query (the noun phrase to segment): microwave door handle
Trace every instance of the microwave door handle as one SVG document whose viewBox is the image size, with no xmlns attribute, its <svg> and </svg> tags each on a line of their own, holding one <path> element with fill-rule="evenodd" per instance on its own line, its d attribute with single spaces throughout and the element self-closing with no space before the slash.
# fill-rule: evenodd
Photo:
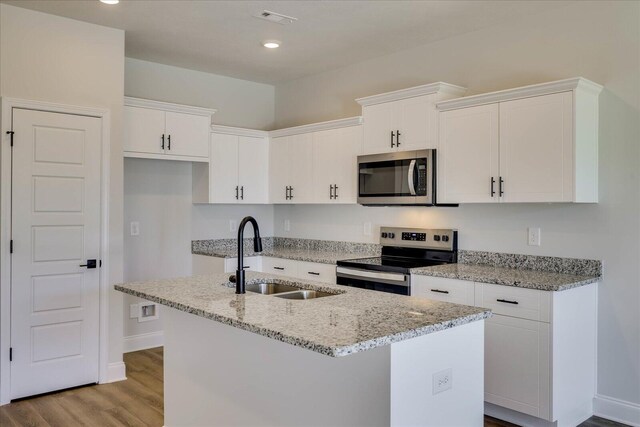
<svg viewBox="0 0 640 427">
<path fill-rule="evenodd" d="M 416 160 L 415 159 L 411 160 L 410 165 L 408 171 L 408 184 L 410 193 L 412 196 L 416 196 L 416 194 L 414 182 L 414 177 L 416 164 Z"/>
</svg>

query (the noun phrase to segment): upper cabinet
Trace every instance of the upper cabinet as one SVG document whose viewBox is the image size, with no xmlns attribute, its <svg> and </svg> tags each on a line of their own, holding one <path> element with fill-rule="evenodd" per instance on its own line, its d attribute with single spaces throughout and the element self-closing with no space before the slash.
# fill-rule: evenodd
<svg viewBox="0 0 640 427">
<path fill-rule="evenodd" d="M 193 164 L 193 203 L 233 204 L 237 203 L 254 204 L 261 204 L 268 203 L 269 161 L 269 144 L 267 132 L 222 126 L 212 126 L 212 131 L 210 135 L 210 159 L 208 164 Z"/>
<path fill-rule="evenodd" d="M 603 87 L 580 77 L 544 84 L 457 99 L 438 103 L 439 117 L 438 184 L 438 202 L 443 203 L 553 202 L 598 202 L 598 96 Z"/>
<path fill-rule="evenodd" d="M 460 97 L 465 93 L 465 88 L 440 82 L 357 99 L 358 103 L 363 106 L 363 154 L 371 154 L 387 152 L 437 148 L 437 118 L 436 103 L 443 100 Z"/>
<path fill-rule="evenodd" d="M 271 168 L 270 199 L 272 203 L 308 203 L 313 201 L 312 169 L 313 165 L 313 138 L 312 134 L 308 133 L 273 138 L 270 159 Z"/>
<path fill-rule="evenodd" d="M 126 97 L 124 111 L 124 156 L 129 157 L 207 162 L 209 158 L 209 135 L 212 116 L 215 110 Z"/>
</svg>

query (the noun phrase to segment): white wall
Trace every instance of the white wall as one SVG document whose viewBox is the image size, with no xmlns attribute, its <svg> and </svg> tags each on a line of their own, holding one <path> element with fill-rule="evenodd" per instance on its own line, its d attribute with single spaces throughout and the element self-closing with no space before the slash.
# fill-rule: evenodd
<svg viewBox="0 0 640 427">
<path fill-rule="evenodd" d="M 111 283 L 122 282 L 122 113 L 124 78 L 124 31 L 103 27 L 6 5 L 0 3 L 0 95 L 3 96 L 81 106 L 108 108 L 111 112 L 110 210 L 109 223 L 110 256 L 108 265 Z M 116 363 L 122 361 L 122 293 L 112 291 L 109 296 L 110 311 L 109 362 Z"/>
<path fill-rule="evenodd" d="M 458 208 L 379 208 L 327 206 L 278 206 L 275 211 L 275 235 L 376 242 L 375 231 L 379 225 L 454 227 L 460 230 L 460 248 L 559 256 L 597 258 L 604 261 L 605 273 L 599 297 L 598 394 L 634 403 L 636 414 L 640 414 L 640 229 L 639 142 L 640 50 L 640 4 L 636 2 L 580 2 L 564 9 L 503 24 L 295 81 L 276 85 L 276 120 L 278 128 L 360 114 L 359 106 L 352 100 L 358 97 L 435 81 L 444 81 L 469 87 L 471 94 L 582 75 L 607 87 L 600 97 L 600 203 L 596 205 L 469 205 Z M 525 245 L 528 225 L 542 228 L 542 246 L 538 248 Z M 364 236 L 362 230 L 365 220 L 374 224 L 374 236 Z M 284 219 L 291 219 L 291 233 L 283 232 Z"/>
<path fill-rule="evenodd" d="M 273 236 L 273 206 L 246 206 L 192 205 L 191 162 L 185 162 L 136 159 L 125 159 L 124 178 L 124 280 L 129 281 L 186 276 L 191 274 L 191 239 L 234 238 L 238 230 L 230 231 L 229 220 L 238 222 L 246 215 L 253 215 L 260 223 L 262 236 Z M 130 96 L 219 109 L 213 118 L 216 124 L 262 129 L 271 128 L 274 120 L 274 86 L 127 58 L 125 62 L 125 94 Z M 162 312 L 159 320 L 140 322 L 129 317 L 129 305 L 138 303 L 140 299 L 126 295 L 125 299 L 124 322 L 124 336 L 129 337 L 162 331 Z M 130 221 L 140 222 L 140 235 L 130 236 Z"/>
</svg>

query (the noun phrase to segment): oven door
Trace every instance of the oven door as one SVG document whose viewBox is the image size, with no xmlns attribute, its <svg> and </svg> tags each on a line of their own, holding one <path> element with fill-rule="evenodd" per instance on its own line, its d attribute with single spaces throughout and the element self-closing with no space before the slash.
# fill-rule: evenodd
<svg viewBox="0 0 640 427">
<path fill-rule="evenodd" d="M 434 166 L 435 150 L 421 150 L 417 151 L 400 152 L 362 156 L 358 156 L 358 203 L 365 205 L 430 205 L 434 203 L 433 191 L 434 187 Z"/>
<path fill-rule="evenodd" d="M 410 275 L 399 273 L 393 273 L 364 270 L 342 267 L 337 267 L 337 284 L 347 286 L 403 295 L 410 295 Z"/>
</svg>

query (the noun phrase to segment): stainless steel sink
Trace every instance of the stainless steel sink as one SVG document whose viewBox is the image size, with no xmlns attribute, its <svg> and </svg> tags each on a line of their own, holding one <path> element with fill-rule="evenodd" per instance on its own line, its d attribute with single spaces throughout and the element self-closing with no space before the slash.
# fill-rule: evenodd
<svg viewBox="0 0 640 427">
<path fill-rule="evenodd" d="M 335 295 L 334 293 L 329 293 L 320 291 L 310 290 L 298 290 L 293 292 L 282 293 L 274 296 L 279 298 L 301 300 L 311 299 Z"/>
<path fill-rule="evenodd" d="M 249 292 L 259 293 L 265 295 L 279 294 L 280 293 L 296 291 L 300 290 L 300 288 L 293 286 L 281 284 L 273 283 L 258 283 L 254 284 L 247 284 L 245 288 Z"/>
</svg>

